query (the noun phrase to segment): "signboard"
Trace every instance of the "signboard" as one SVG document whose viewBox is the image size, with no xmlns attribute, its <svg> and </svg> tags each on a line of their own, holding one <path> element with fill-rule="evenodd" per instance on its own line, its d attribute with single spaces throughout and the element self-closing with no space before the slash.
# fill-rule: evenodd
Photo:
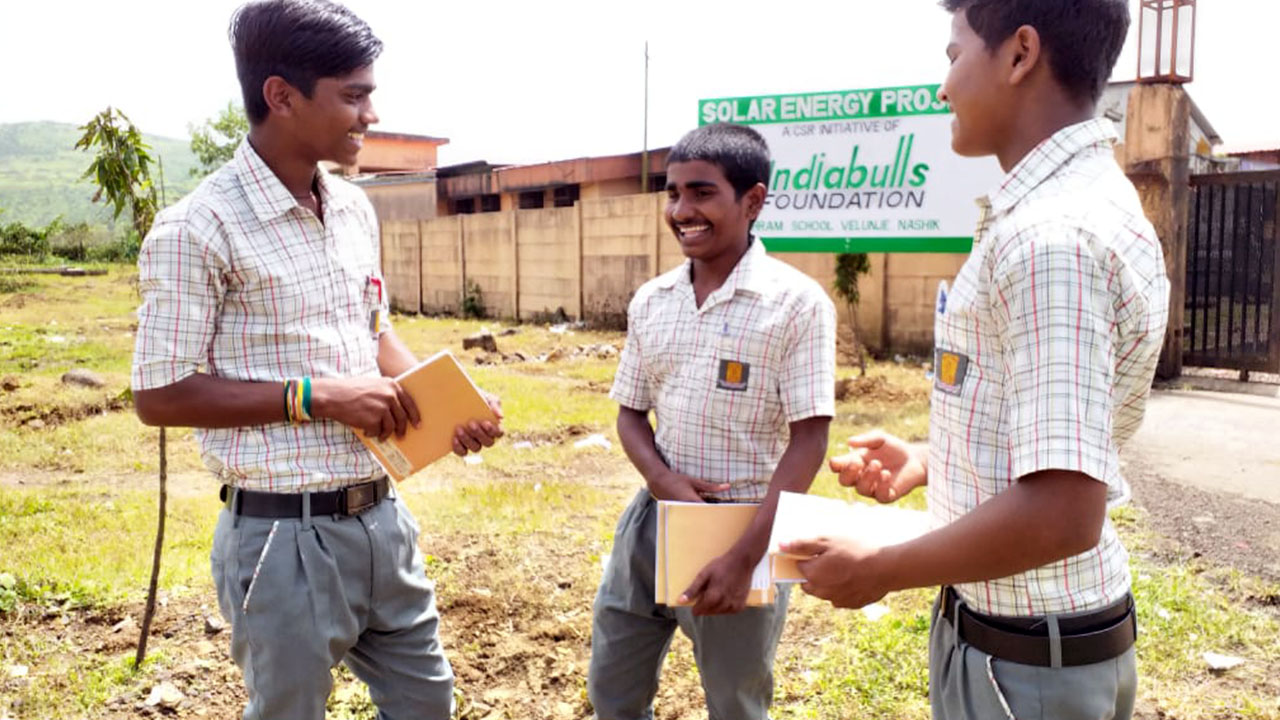
<svg viewBox="0 0 1280 720">
<path fill-rule="evenodd" d="M 978 217 L 975 199 L 997 185 L 1004 176 L 994 158 L 963 158 L 951 151 L 951 112 L 937 97 L 937 84 L 891 88 L 701 100 L 699 104 L 699 125 L 728 122 L 752 126 L 766 138 L 773 158 L 768 199 L 754 231 L 773 252 L 969 252 Z"/>
</svg>

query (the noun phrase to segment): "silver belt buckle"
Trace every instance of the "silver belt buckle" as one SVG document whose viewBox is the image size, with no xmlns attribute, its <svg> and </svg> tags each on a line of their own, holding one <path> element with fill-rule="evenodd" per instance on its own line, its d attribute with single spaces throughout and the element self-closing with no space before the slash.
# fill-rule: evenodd
<svg viewBox="0 0 1280 720">
<path fill-rule="evenodd" d="M 356 515 L 373 506 L 377 503 L 377 481 L 347 487 L 343 490 L 342 499 L 342 510 L 345 515 Z"/>
</svg>

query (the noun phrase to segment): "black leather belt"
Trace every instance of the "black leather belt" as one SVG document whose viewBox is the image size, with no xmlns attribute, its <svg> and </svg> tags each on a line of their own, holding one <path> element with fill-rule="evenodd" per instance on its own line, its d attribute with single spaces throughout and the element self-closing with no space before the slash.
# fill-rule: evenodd
<svg viewBox="0 0 1280 720">
<path fill-rule="evenodd" d="M 996 658 L 1021 664 L 1052 667 L 1052 651 L 1048 620 L 1043 617 L 1016 618 L 991 616 L 978 613 L 967 607 L 950 586 L 943 588 L 940 599 L 942 616 L 956 628 L 961 639 L 981 651 Z M 1136 615 L 1132 596 L 1127 594 L 1124 599 L 1098 611 L 1058 618 L 1062 667 L 1094 664 L 1117 657 L 1133 646 L 1137 635 Z"/>
<path fill-rule="evenodd" d="M 379 479 L 330 491 L 310 492 L 310 515 L 336 515 L 349 516 L 358 514 L 372 507 L 385 498 L 389 492 L 389 480 L 384 476 Z M 229 510 L 238 515 L 268 518 L 297 518 L 302 516 L 304 493 L 293 494 L 240 490 L 236 493 L 231 486 L 222 485 L 219 497 Z M 235 508 L 230 504 L 235 497 Z"/>
</svg>

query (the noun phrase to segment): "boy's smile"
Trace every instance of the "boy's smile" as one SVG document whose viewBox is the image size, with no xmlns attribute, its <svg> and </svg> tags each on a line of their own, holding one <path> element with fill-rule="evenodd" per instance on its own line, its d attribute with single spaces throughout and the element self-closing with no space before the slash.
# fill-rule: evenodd
<svg viewBox="0 0 1280 720">
<path fill-rule="evenodd" d="M 686 256 L 700 261 L 709 261 L 727 252 L 737 256 L 745 248 L 751 222 L 759 213 L 761 204 L 750 199 L 755 197 L 750 191 L 739 199 L 720 166 L 705 161 L 672 162 L 667 169 L 667 187 L 668 199 L 665 211 L 666 220 Z"/>
<path fill-rule="evenodd" d="M 339 77 L 326 77 L 317 79 L 310 99 L 300 95 L 296 120 L 296 131 L 299 139 L 317 159 L 334 161 L 346 165 L 354 165 L 363 145 L 364 135 L 369 126 L 378 122 L 370 97 L 376 86 L 371 64 Z"/>
<path fill-rule="evenodd" d="M 969 24 L 964 10 L 953 13 L 951 39 L 946 51 L 951 63 L 947 77 L 938 94 L 939 99 L 949 104 L 954 115 L 952 123 L 952 148 L 958 154 L 964 156 L 978 156 L 994 154 L 1004 134 L 1001 115 L 1007 101 L 1002 92 L 1000 65 L 1001 49 L 991 50 Z"/>
</svg>

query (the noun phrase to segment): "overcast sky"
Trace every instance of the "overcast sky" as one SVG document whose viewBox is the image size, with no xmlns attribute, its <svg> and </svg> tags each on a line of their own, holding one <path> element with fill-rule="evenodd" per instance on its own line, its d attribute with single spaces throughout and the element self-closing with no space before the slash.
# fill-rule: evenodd
<svg viewBox="0 0 1280 720">
<path fill-rule="evenodd" d="M 643 141 L 645 40 L 650 44 L 649 146 L 669 145 L 696 124 L 699 98 L 849 89 L 940 82 L 945 73 L 949 17 L 931 0 L 792 0 L 777 2 L 659 0 L 574 2 L 350 0 L 347 4 L 370 23 L 387 47 L 375 66 L 379 88 L 374 97 L 383 130 L 448 137 L 452 142 L 441 150 L 441 165 L 483 159 L 495 162 L 529 162 L 638 151 Z M 146 132 L 186 139 L 188 125 L 211 116 L 240 94 L 226 37 L 227 20 L 240 0 L 39 0 L 6 3 L 0 28 L 0 57 L 7 74 L 0 121 L 51 120 L 82 123 L 109 103 L 123 109 Z M 1280 3 L 1273 0 L 1207 0 L 1198 7 L 1196 79 L 1188 90 L 1229 146 L 1280 146 L 1280 99 L 1273 74 L 1280 65 Z M 1136 1 L 1133 29 L 1113 79 L 1131 79 L 1136 73 Z"/>
</svg>

